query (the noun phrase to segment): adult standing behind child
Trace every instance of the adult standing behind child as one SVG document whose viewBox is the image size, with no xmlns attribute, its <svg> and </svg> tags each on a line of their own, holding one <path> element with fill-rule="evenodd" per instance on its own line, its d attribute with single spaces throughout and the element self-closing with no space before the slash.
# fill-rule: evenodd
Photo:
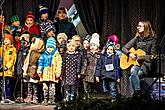
<svg viewBox="0 0 165 110">
<path fill-rule="evenodd" d="M 75 28 L 74 24 L 70 22 L 68 17 L 67 14 L 67 9 L 64 7 L 60 7 L 57 11 L 57 12 L 54 24 L 56 31 L 56 35 L 58 35 L 60 33 L 64 33 L 68 36 L 68 40 L 69 39 L 73 38 L 71 37 L 77 34 L 76 28 Z"/>
</svg>

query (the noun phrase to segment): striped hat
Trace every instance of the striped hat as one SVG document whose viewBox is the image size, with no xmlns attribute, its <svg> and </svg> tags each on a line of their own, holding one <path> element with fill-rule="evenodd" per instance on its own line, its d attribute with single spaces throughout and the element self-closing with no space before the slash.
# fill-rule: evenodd
<svg viewBox="0 0 165 110">
<path fill-rule="evenodd" d="M 47 13 L 48 13 L 48 8 L 44 6 L 40 5 L 39 8 L 39 14 L 41 15 Z"/>
<path fill-rule="evenodd" d="M 19 17 L 16 15 L 12 16 L 10 19 L 11 24 L 12 23 L 16 21 L 20 21 Z"/>
<path fill-rule="evenodd" d="M 54 38 L 52 37 L 50 37 L 47 39 L 46 48 L 49 47 L 53 47 L 55 50 L 56 46 L 56 42 Z"/>
<path fill-rule="evenodd" d="M 47 35 L 49 31 L 53 30 L 55 32 L 56 31 L 54 26 L 50 24 L 49 24 L 45 27 L 44 31 L 46 35 Z"/>
</svg>

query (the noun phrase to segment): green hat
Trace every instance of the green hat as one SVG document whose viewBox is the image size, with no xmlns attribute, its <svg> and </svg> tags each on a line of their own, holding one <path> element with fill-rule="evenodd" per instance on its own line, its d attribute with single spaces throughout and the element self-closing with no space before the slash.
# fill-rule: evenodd
<svg viewBox="0 0 165 110">
<path fill-rule="evenodd" d="M 20 21 L 19 17 L 16 15 L 12 16 L 10 19 L 11 24 L 12 23 L 16 21 Z"/>
</svg>

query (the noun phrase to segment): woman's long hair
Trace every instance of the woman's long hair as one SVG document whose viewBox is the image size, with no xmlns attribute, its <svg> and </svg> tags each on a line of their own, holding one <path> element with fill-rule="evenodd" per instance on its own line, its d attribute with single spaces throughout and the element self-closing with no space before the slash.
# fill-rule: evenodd
<svg viewBox="0 0 165 110">
<path fill-rule="evenodd" d="M 137 31 L 135 36 L 141 36 L 146 37 L 155 36 L 155 32 L 154 32 L 150 23 L 148 20 L 142 20 L 138 22 L 142 22 L 144 25 L 144 32 L 143 33 L 139 33 L 137 29 Z"/>
</svg>

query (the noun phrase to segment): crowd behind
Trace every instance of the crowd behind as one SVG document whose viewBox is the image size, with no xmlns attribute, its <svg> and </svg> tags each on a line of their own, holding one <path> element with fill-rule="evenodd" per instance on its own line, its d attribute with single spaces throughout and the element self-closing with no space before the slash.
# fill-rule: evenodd
<svg viewBox="0 0 165 110">
<path fill-rule="evenodd" d="M 122 76 L 122 72 L 120 66 L 120 60 L 121 54 L 119 40 L 116 35 L 111 35 L 107 37 L 107 42 L 103 48 L 103 50 L 100 50 L 100 35 L 97 33 L 93 33 L 92 35 L 88 35 L 83 38 L 77 34 L 75 26 L 68 20 L 67 11 L 65 7 L 60 7 L 58 10 L 54 21 L 49 20 L 48 15 L 48 8 L 44 6 L 40 6 L 39 11 L 40 19 L 36 22 L 32 11 L 27 12 L 25 22 L 21 25 L 19 16 L 15 15 L 10 18 L 10 23 L 4 23 L 4 17 L 2 14 L 0 17 L 1 33 L 1 41 L 0 52 L 1 64 L 0 75 L 1 85 L 0 94 L 1 98 L 4 97 L 10 102 L 14 101 L 17 102 L 23 102 L 36 104 L 39 103 L 43 103 L 44 105 L 53 104 L 56 102 L 65 101 L 69 101 L 74 100 L 78 97 L 82 96 L 88 98 L 92 93 L 99 92 L 109 92 L 112 98 L 112 101 L 115 101 L 120 90 L 119 89 L 118 85 Z M 4 81 L 2 76 L 6 77 Z M 5 81 L 5 87 L 3 87 Z"/>
</svg>

